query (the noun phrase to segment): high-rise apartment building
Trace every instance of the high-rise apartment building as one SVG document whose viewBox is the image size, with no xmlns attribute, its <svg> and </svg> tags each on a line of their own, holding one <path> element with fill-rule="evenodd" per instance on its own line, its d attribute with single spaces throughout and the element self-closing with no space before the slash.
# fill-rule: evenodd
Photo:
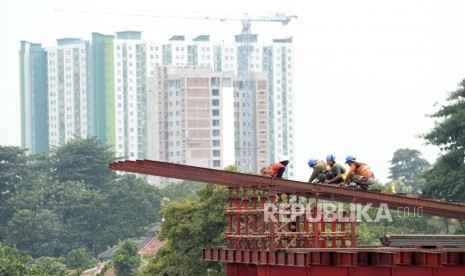
<svg viewBox="0 0 465 276">
<path fill-rule="evenodd" d="M 247 60 L 249 66 L 247 71 L 251 77 L 246 79 L 250 92 L 244 96 L 244 78 L 240 77 L 242 70 L 241 63 L 244 59 L 241 49 L 244 45 L 242 36 L 237 35 L 234 43 L 219 43 L 211 42 L 208 35 L 201 35 L 191 40 L 187 40 L 183 35 L 175 35 L 170 40 L 162 42 L 147 42 L 147 68 L 148 76 L 152 76 L 156 66 L 163 65 L 181 66 L 185 65 L 206 66 L 216 71 L 234 72 L 236 76 L 233 86 L 235 91 L 236 128 L 236 164 L 242 172 L 258 171 L 262 163 L 262 157 L 258 158 L 257 152 L 263 153 L 259 140 L 264 134 L 257 124 L 257 116 L 266 117 L 267 123 L 266 133 L 267 137 L 267 162 L 277 161 L 280 155 L 285 154 L 291 156 L 291 162 L 286 172 L 288 177 L 292 177 L 294 173 L 294 167 L 292 163 L 295 154 L 294 149 L 293 91 L 293 47 L 291 38 L 275 39 L 270 43 L 258 43 L 256 35 L 251 35 Z M 265 95 L 267 106 L 267 111 L 258 110 L 256 100 Z M 264 94 L 255 95 L 256 91 L 262 90 L 259 86 L 264 84 L 259 79 L 264 77 L 266 82 Z"/>
<path fill-rule="evenodd" d="M 180 164 L 184 164 L 221 169 L 229 165 L 234 165 L 233 154 L 233 96 L 233 80 L 234 76 L 232 72 L 217 72 L 208 67 L 180 66 L 160 66 L 155 68 L 155 74 L 149 83 L 149 90 L 147 100 L 148 114 L 147 118 L 148 136 L 148 149 L 149 159 L 161 160 Z"/>
<path fill-rule="evenodd" d="M 147 140 L 146 124 L 147 120 L 146 111 L 147 80 L 146 57 L 146 43 L 140 40 L 140 32 L 131 32 L 118 32 L 113 43 L 113 57 L 114 61 L 113 68 L 113 93 L 106 93 L 107 98 L 107 110 L 114 110 L 107 118 L 107 140 L 109 144 L 114 145 L 118 157 L 123 157 L 129 159 L 142 159 L 147 158 Z"/>
<path fill-rule="evenodd" d="M 47 56 L 45 51 L 40 44 L 21 41 L 20 52 L 20 79 L 21 123 L 21 146 L 29 153 L 43 153 L 48 152 L 49 143 L 48 140 L 48 128 L 47 123 L 48 119 L 47 96 Z"/>
<path fill-rule="evenodd" d="M 85 138 L 90 137 L 89 128 L 89 120 L 88 93 L 90 88 L 89 77 L 89 56 L 90 52 L 89 43 L 80 39 L 72 38 L 65 38 L 63 39 L 58 39 L 56 47 L 47 48 L 48 101 L 48 133 L 50 146 L 59 146 L 76 137 Z"/>
<path fill-rule="evenodd" d="M 247 46 L 247 58 L 244 59 L 244 48 L 243 37 L 239 35 L 234 42 L 211 42 L 209 35 L 202 35 L 190 40 L 181 35 L 175 35 L 168 40 L 158 41 L 146 41 L 141 39 L 141 31 L 127 31 L 109 35 L 93 33 L 91 41 L 87 42 L 77 39 L 60 39 L 56 47 L 47 48 L 47 87 L 48 135 L 49 145 L 58 145 L 74 137 L 95 137 L 113 147 L 118 157 L 133 159 L 147 158 L 151 144 L 159 142 L 148 139 L 147 122 L 152 119 L 147 108 L 147 86 L 149 78 L 156 77 L 161 68 L 185 67 L 210 68 L 203 77 L 216 77 L 225 72 L 232 75 L 230 86 L 235 95 L 230 99 L 234 109 L 235 164 L 244 172 L 257 171 L 265 163 L 276 161 L 280 155 L 287 154 L 292 158 L 287 170 L 287 177 L 292 177 L 294 173 L 293 165 L 294 155 L 293 86 L 293 56 L 292 39 L 276 39 L 269 43 L 257 42 L 257 35 L 250 35 Z M 247 78 L 244 77 L 244 60 L 248 63 Z M 31 137 L 32 131 L 24 128 L 25 137 Z M 30 82 L 31 76 L 24 74 L 24 83 Z M 209 166 L 213 167 L 217 160 L 212 156 Z M 247 93 L 243 92 L 246 85 Z"/>
<path fill-rule="evenodd" d="M 235 152 L 236 164 L 243 172 L 256 172 L 262 167 L 270 164 L 269 151 L 271 147 L 269 137 L 270 131 L 268 122 L 269 118 L 269 106 L 267 90 L 267 81 L 266 76 L 262 73 L 252 73 L 250 80 L 250 87 L 248 87 L 250 93 L 247 94 L 242 91 L 243 80 L 236 77 L 234 96 L 234 119 L 235 125 L 234 132 Z"/>
</svg>

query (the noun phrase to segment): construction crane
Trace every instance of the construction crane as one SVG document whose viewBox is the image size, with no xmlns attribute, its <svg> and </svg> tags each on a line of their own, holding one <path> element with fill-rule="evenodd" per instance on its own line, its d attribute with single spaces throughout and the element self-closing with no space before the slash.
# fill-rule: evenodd
<svg viewBox="0 0 465 276">
<path fill-rule="evenodd" d="M 242 163 L 239 167 L 245 171 L 256 171 L 259 169 L 256 167 L 258 143 L 256 133 L 257 127 L 254 115 L 256 114 L 255 103 L 256 102 L 254 92 L 252 88 L 255 82 L 252 74 L 250 70 L 250 60 L 253 49 L 252 45 L 256 40 L 256 36 L 251 33 L 251 21 L 280 22 L 284 25 L 288 24 L 291 20 L 297 18 L 296 16 L 287 16 L 283 13 L 277 13 L 273 16 L 269 17 L 260 17 L 247 14 L 241 21 L 242 25 L 241 35 L 236 37 L 236 42 L 241 43 L 238 52 L 238 75 L 241 80 L 240 93 L 238 100 L 239 109 L 240 109 L 238 121 L 242 122 L 238 127 L 236 141 L 243 139 L 242 144 L 236 150 L 236 155 Z M 270 159 L 275 159 L 272 155 L 268 154 Z M 270 94 L 270 88 L 267 89 Z M 270 87 L 269 82 L 267 87 Z M 272 134 L 269 134 L 271 139 Z"/>
<path fill-rule="evenodd" d="M 240 21 L 242 24 L 241 34 L 235 36 L 236 41 L 239 45 L 238 50 L 238 65 L 236 73 L 239 80 L 239 96 L 237 99 L 236 122 L 240 122 L 235 126 L 235 145 L 236 165 L 243 171 L 258 171 L 257 153 L 258 151 L 257 131 L 255 99 L 255 95 L 253 87 L 255 83 L 254 77 L 250 68 L 250 61 L 253 50 L 253 43 L 257 42 L 257 36 L 251 33 L 251 22 L 277 22 L 286 25 L 299 17 L 293 15 L 289 16 L 284 13 L 280 12 L 275 13 L 269 16 L 260 16 L 247 13 L 242 17 L 237 17 L 183 16 L 127 13 L 121 12 L 82 10 L 56 9 L 55 12 L 64 13 L 70 13 L 119 16 L 144 17 L 171 19 L 215 20 L 222 22 L 229 21 Z M 268 157 L 269 161 L 275 161 L 275 152 L 268 148 Z M 267 87 L 267 91 L 268 95 L 272 95 L 272 84 L 268 80 Z M 272 128 L 267 139 L 273 142 L 274 133 Z M 268 105 L 273 106 L 273 97 L 269 96 L 270 101 Z M 267 123 L 271 125 L 271 120 Z M 270 112 L 274 110 L 269 108 Z M 238 159 L 240 164 L 236 163 Z"/>
</svg>

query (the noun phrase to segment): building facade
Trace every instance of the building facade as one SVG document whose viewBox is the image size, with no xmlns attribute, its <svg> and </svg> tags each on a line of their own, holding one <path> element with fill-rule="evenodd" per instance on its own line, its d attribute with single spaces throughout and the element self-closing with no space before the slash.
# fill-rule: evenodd
<svg viewBox="0 0 465 276">
<path fill-rule="evenodd" d="M 89 132 L 89 116 L 88 95 L 90 87 L 89 76 L 89 56 L 90 52 L 89 43 L 80 39 L 72 38 L 65 38 L 63 39 L 58 39 L 56 47 L 47 48 L 48 101 L 48 128 L 49 146 L 59 146 L 74 138 L 86 138 L 92 136 Z"/>
<path fill-rule="evenodd" d="M 139 159 L 149 158 L 151 144 L 166 143 L 165 137 L 158 137 L 155 142 L 148 132 L 148 122 L 154 120 L 152 112 L 159 114 L 167 110 L 164 105 L 152 105 L 147 108 L 148 83 L 151 78 L 161 78 L 160 72 L 181 71 L 163 76 L 171 78 L 180 77 L 175 82 L 187 89 L 197 85 L 179 76 L 186 74 L 195 67 L 198 74 L 199 68 L 210 69 L 202 73 L 204 78 L 223 79 L 222 73 L 231 75 L 229 87 L 233 91 L 230 102 L 234 110 L 233 115 L 235 164 L 242 172 L 257 172 L 260 167 L 274 161 L 282 154 L 290 155 L 291 162 L 286 171 L 288 177 L 293 178 L 294 142 L 293 98 L 293 54 L 292 39 L 276 39 L 269 43 L 258 43 L 256 35 L 252 35 L 245 46 L 241 36 L 236 36 L 235 42 L 211 42 L 209 35 L 200 35 L 190 40 L 181 35 L 175 35 L 168 40 L 158 41 L 141 40 L 141 31 L 126 31 L 110 35 L 93 33 L 91 42 L 74 39 L 60 39 L 55 47 L 47 48 L 47 77 L 48 146 L 55 146 L 75 137 L 95 137 L 113 147 L 118 158 Z M 225 164 L 212 155 L 208 162 L 198 157 L 199 151 L 182 149 L 178 159 L 176 144 L 184 142 L 194 144 L 191 135 L 181 136 L 172 141 L 173 147 L 162 154 L 158 149 L 159 160 L 200 164 L 210 167 L 221 167 Z M 186 99 L 185 104 L 199 104 L 200 99 Z M 224 83 L 210 83 L 208 89 L 214 89 L 214 85 L 225 88 Z M 23 129 L 24 137 L 31 137 L 32 130 Z M 192 127 L 192 131 L 202 137 L 200 129 L 195 132 Z M 169 124 L 163 117 L 154 117 Z M 167 103 L 177 100 L 166 98 Z M 163 88 L 165 92 L 169 94 L 169 88 Z M 24 74 L 25 82 L 30 76 Z M 248 69 L 244 70 L 245 61 Z M 188 155 L 182 156 L 183 150 Z"/>
<path fill-rule="evenodd" d="M 20 61 L 20 96 L 21 118 L 21 146 L 29 153 L 35 154 L 48 152 L 49 143 L 48 138 L 48 134 L 47 81 L 47 55 L 45 50 L 40 44 L 21 41 L 19 57 Z"/>
<path fill-rule="evenodd" d="M 234 164 L 232 139 L 234 126 L 230 122 L 234 121 L 233 114 L 233 72 L 217 72 L 207 67 L 183 66 L 157 66 L 155 70 L 155 75 L 149 82 L 149 88 L 147 98 L 147 106 L 148 114 L 147 118 L 148 138 L 148 158 L 151 159 L 203 167 L 222 169 L 226 166 Z M 157 183 L 166 184 L 163 179 L 159 179 Z"/>
</svg>

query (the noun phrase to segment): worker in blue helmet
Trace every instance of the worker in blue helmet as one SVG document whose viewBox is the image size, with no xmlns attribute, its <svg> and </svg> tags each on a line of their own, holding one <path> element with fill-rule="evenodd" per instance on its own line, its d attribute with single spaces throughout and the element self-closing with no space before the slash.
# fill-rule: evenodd
<svg viewBox="0 0 465 276">
<path fill-rule="evenodd" d="M 312 173 L 309 179 L 308 183 L 323 183 L 326 179 L 326 174 L 330 169 L 324 161 L 311 158 L 308 160 L 308 164 L 311 169 L 313 169 Z"/>
<path fill-rule="evenodd" d="M 371 169 L 367 164 L 356 161 L 356 158 L 350 155 L 346 156 L 346 163 L 350 167 L 345 180 L 344 181 L 345 184 L 351 183 L 355 183 L 358 187 L 364 190 L 367 190 L 368 186 L 374 184 L 374 175 Z"/>
<path fill-rule="evenodd" d="M 330 184 L 339 184 L 343 183 L 347 175 L 347 172 L 343 165 L 336 163 L 336 159 L 334 155 L 332 154 L 328 154 L 326 158 L 326 163 L 330 168 L 329 172 L 326 175 L 326 180 L 323 182 Z"/>
</svg>

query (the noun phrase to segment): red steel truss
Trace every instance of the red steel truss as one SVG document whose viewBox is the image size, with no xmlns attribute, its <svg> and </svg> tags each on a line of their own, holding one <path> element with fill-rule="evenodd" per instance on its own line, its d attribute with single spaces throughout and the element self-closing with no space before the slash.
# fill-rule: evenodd
<svg viewBox="0 0 465 276">
<path fill-rule="evenodd" d="M 228 229 L 225 233 L 229 249 L 244 250 L 267 250 L 280 250 L 310 248 L 324 248 L 328 247 L 335 248 L 355 247 L 357 238 L 355 228 L 356 219 L 354 213 L 344 212 L 340 214 L 343 219 L 336 219 L 338 214 L 334 212 L 329 214 L 317 209 L 315 202 L 312 202 L 307 210 L 300 210 L 304 205 L 299 204 L 292 206 L 291 195 L 278 194 L 241 188 L 231 188 L 225 214 L 228 218 Z M 311 200 L 296 196 L 295 200 L 308 202 Z M 280 205 L 286 207 L 278 211 Z"/>
<path fill-rule="evenodd" d="M 225 214 L 228 219 L 228 228 L 225 233 L 227 244 L 226 248 L 204 248 L 202 257 L 204 261 L 225 262 L 228 276 L 278 276 L 282 275 L 305 276 L 329 275 L 334 276 L 410 276 L 414 275 L 431 276 L 465 276 L 465 247 L 447 248 L 436 247 L 431 249 L 415 248 L 372 247 L 368 248 L 357 247 L 356 221 L 354 213 L 346 211 L 341 212 L 344 219 L 327 219 L 336 217 L 336 213 L 319 212 L 316 206 L 319 199 L 350 203 L 371 204 L 375 207 L 385 203 L 391 209 L 405 210 L 465 220 L 465 205 L 434 200 L 392 195 L 378 192 L 346 189 L 324 184 L 319 185 L 254 175 L 148 160 L 118 162 L 110 164 L 110 168 L 115 170 L 216 184 L 229 187 L 229 195 Z M 301 204 L 292 205 L 293 202 L 306 202 L 308 207 L 303 215 Z M 282 215 L 285 219 L 276 219 L 276 215 Z M 276 206 L 285 206 L 278 210 Z"/>
</svg>

